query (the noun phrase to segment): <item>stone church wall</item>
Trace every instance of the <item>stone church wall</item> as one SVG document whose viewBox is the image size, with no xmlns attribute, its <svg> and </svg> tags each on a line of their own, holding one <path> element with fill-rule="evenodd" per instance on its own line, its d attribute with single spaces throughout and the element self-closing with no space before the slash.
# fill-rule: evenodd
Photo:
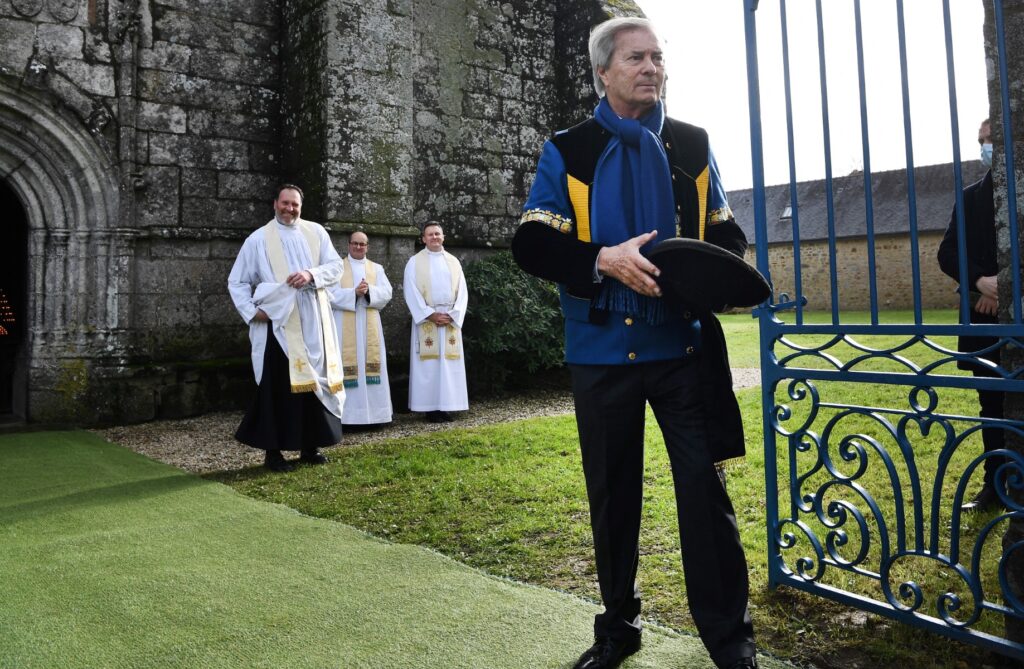
<svg viewBox="0 0 1024 669">
<path fill-rule="evenodd" d="M 397 293 L 384 315 L 393 375 L 403 375 L 409 323 L 400 293 L 402 267 L 414 250 L 418 227 L 430 219 L 444 223 L 450 248 L 466 262 L 509 244 L 543 138 L 583 117 L 594 102 L 584 48 L 589 26 L 609 15 L 640 12 L 632 2 L 437 0 L 0 0 L 0 175 L 24 205 L 30 233 L 28 294 L 30 334 L 19 359 L 25 382 L 24 414 L 31 420 L 97 423 L 173 416 L 241 405 L 252 387 L 246 332 L 226 293 L 226 276 L 244 237 L 271 217 L 275 183 L 295 180 L 308 193 L 304 214 L 327 225 L 340 249 L 353 229 L 370 233 L 373 258 L 384 264 Z"/>
</svg>

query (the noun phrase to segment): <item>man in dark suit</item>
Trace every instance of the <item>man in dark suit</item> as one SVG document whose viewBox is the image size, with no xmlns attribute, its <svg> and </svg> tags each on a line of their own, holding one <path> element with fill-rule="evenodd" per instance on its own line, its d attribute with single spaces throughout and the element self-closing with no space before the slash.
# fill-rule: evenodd
<svg viewBox="0 0 1024 669">
<path fill-rule="evenodd" d="M 963 194 L 967 281 L 961 281 L 960 274 L 958 243 L 957 214 L 955 206 L 937 254 L 941 269 L 971 293 L 970 324 L 998 324 L 997 253 L 993 198 L 992 174 L 990 169 L 981 180 L 965 188 Z M 995 484 L 995 472 L 1006 459 L 1001 456 L 990 456 L 984 462 L 984 483 L 978 494 L 961 508 L 965 511 L 986 510 L 1002 506 Z M 981 418 L 1003 419 L 1003 391 L 978 389 Z M 997 343 L 996 337 L 963 335 L 958 339 L 958 351 L 966 353 L 980 351 Z M 981 158 L 986 167 L 991 167 L 992 153 L 990 122 L 986 118 L 979 128 L 978 141 L 981 148 Z M 1001 428 L 988 427 L 981 429 L 985 453 L 1003 449 L 1004 434 Z M 958 362 L 958 368 L 972 371 L 975 376 L 997 376 L 990 370 L 979 363 L 963 360 Z M 1000 361 L 999 349 L 981 355 L 985 359 L 997 365 Z"/>
<path fill-rule="evenodd" d="M 715 462 L 744 454 L 741 418 L 733 392 L 721 327 L 712 313 L 696 313 L 663 298 L 657 280 L 659 269 L 644 256 L 657 239 L 684 237 L 705 240 L 742 256 L 747 242 L 731 213 L 704 130 L 666 117 L 661 97 L 665 75 L 660 44 L 648 20 L 619 17 L 597 26 L 590 35 L 590 56 L 599 102 L 592 119 L 556 135 L 544 145 L 535 179 L 511 250 L 525 271 L 558 283 L 565 320 L 566 358 L 570 368 L 604 612 L 595 617 L 595 644 L 578 659 L 574 669 L 611 669 L 640 648 L 640 596 L 635 584 L 643 487 L 644 420 L 648 402 L 662 430 L 673 472 L 688 601 L 701 638 L 718 668 L 739 669 L 757 667 L 748 602 L 747 567 L 731 503 L 715 470 Z"/>
</svg>

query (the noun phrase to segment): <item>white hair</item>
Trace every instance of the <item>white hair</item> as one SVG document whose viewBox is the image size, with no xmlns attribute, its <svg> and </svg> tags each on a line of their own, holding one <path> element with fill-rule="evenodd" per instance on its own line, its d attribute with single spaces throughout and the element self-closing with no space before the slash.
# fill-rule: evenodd
<svg viewBox="0 0 1024 669">
<path fill-rule="evenodd" d="M 621 32 L 629 30 L 645 30 L 657 36 L 651 23 L 647 18 L 633 17 L 618 17 L 604 21 L 593 28 L 590 35 L 588 47 L 592 70 L 595 89 L 599 97 L 605 97 L 605 86 L 598 73 L 599 68 L 605 69 L 610 66 L 615 46 L 615 38 Z"/>
</svg>

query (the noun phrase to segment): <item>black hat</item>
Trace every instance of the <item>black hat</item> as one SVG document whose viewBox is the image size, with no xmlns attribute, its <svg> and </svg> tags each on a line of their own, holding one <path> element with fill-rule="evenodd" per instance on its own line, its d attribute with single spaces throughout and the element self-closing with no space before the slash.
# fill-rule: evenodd
<svg viewBox="0 0 1024 669">
<path fill-rule="evenodd" d="M 684 238 L 674 238 L 658 243 L 648 255 L 648 259 L 660 269 L 660 276 L 656 279 L 665 296 L 698 311 L 721 311 L 733 307 L 749 307 L 759 304 L 769 297 L 772 288 L 758 270 L 748 264 L 740 257 L 718 246 L 699 240 Z"/>
</svg>

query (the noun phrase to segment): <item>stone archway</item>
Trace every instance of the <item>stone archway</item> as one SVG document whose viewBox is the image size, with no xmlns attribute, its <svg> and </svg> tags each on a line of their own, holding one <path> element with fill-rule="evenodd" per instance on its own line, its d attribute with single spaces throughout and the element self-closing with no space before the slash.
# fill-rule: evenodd
<svg viewBox="0 0 1024 669">
<path fill-rule="evenodd" d="M 118 226 L 119 198 L 117 170 L 98 141 L 72 113 L 41 92 L 12 85 L 9 79 L 0 78 L 0 178 L 23 206 L 27 227 L 27 261 L 24 314 L 26 330 L 23 358 L 26 396 L 22 403 L 22 416 L 30 420 L 73 420 L 79 417 L 73 409 L 87 389 L 87 370 L 96 360 L 121 354 L 126 306 L 120 303 L 130 281 L 132 231 Z"/>
<path fill-rule="evenodd" d="M 0 422 L 24 420 L 26 400 L 25 340 L 27 332 L 26 310 L 27 246 L 27 216 L 15 193 L 0 180 L 0 230 L 4 243 L 0 248 Z"/>
</svg>

